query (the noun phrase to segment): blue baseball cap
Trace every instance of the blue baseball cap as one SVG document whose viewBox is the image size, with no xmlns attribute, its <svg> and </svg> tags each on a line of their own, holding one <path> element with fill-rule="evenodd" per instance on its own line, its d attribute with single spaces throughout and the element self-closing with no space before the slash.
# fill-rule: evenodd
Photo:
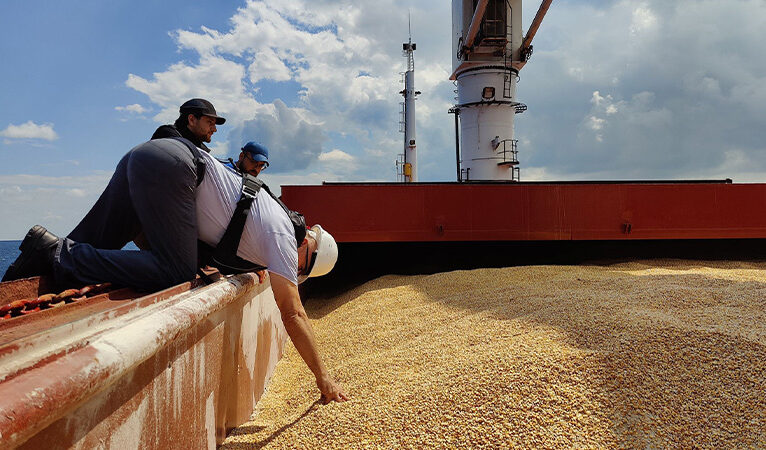
<svg viewBox="0 0 766 450">
<path fill-rule="evenodd" d="M 263 145 L 256 142 L 251 141 L 246 144 L 241 150 L 249 153 L 253 160 L 266 162 L 268 166 L 268 161 L 269 153 L 267 148 Z"/>
</svg>

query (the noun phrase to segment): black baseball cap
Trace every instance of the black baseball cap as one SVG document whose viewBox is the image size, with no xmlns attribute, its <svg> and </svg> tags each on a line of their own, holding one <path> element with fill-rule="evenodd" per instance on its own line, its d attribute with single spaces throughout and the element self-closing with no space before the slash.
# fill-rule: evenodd
<svg viewBox="0 0 766 450">
<path fill-rule="evenodd" d="M 216 119 L 216 124 L 220 125 L 225 123 L 226 119 L 217 115 L 216 111 L 211 102 L 204 99 L 198 98 L 188 100 L 188 101 L 181 105 L 180 109 L 180 113 L 185 114 L 198 114 L 208 116 Z"/>
</svg>

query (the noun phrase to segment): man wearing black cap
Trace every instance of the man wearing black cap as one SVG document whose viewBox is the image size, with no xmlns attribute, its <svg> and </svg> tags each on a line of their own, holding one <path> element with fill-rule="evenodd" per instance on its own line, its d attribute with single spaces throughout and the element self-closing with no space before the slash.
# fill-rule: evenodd
<svg viewBox="0 0 766 450">
<path fill-rule="evenodd" d="M 120 160 L 109 183 L 94 206 L 66 238 L 60 239 L 39 225 L 30 229 L 21 246 L 22 253 L 3 276 L 4 281 L 53 272 L 58 285 L 87 284 L 109 281 L 115 284 L 153 291 L 193 279 L 197 270 L 197 224 L 196 191 L 204 173 L 204 162 L 200 161 L 202 154 L 176 139 L 158 139 L 148 141 L 133 148 Z M 193 99 L 181 105 L 181 115 L 174 126 L 160 127 L 157 133 L 165 132 L 170 137 L 184 137 L 200 148 L 206 149 L 202 141 L 209 142 L 218 125 L 226 121 L 217 115 L 211 103 L 202 99 Z M 141 235 L 148 251 L 128 251 L 120 249 Z"/>
<path fill-rule="evenodd" d="M 183 137 L 189 140 L 199 148 L 209 152 L 210 150 L 204 143 L 209 143 L 213 134 L 217 131 L 216 125 L 220 125 L 225 123 L 225 118 L 218 116 L 214 107 L 209 101 L 200 98 L 196 98 L 188 101 L 181 105 L 179 118 L 171 125 L 162 125 L 152 135 L 151 139 L 156 139 L 172 137 Z"/>
</svg>

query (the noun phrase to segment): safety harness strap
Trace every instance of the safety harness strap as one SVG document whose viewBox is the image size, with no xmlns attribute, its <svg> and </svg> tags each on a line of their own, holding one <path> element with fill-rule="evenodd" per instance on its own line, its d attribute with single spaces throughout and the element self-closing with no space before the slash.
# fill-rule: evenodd
<svg viewBox="0 0 766 450">
<path fill-rule="evenodd" d="M 251 206 L 260 191 L 261 185 L 258 180 L 246 173 L 243 177 L 243 181 L 241 194 L 232 217 L 223 236 L 216 246 L 212 256 L 212 264 L 220 269 L 224 269 L 234 273 L 255 271 L 266 269 L 266 267 L 252 263 L 237 256 L 237 252 L 245 226 L 247 217 Z"/>
<path fill-rule="evenodd" d="M 232 218 L 221 240 L 215 249 L 210 250 L 208 246 L 200 242 L 198 246 L 200 261 L 202 265 L 208 264 L 217 267 L 221 273 L 227 274 L 251 272 L 266 269 L 266 267 L 252 263 L 237 256 L 237 251 L 250 206 L 257 195 L 260 187 L 251 180 L 247 181 L 243 179 L 243 190 Z M 198 148 L 189 140 L 180 136 L 171 137 L 181 142 L 187 146 L 193 155 L 197 171 L 197 187 L 201 184 L 204 178 L 206 166 Z"/>
<path fill-rule="evenodd" d="M 296 211 L 290 210 L 281 200 L 281 199 L 274 195 L 266 184 L 259 180 L 254 178 L 265 191 L 280 205 L 287 214 L 294 228 L 294 232 L 295 234 L 297 247 L 300 247 L 307 234 L 307 229 L 304 216 Z M 244 175 L 251 177 L 250 175 L 246 174 Z"/>
<path fill-rule="evenodd" d="M 261 189 L 265 190 L 280 206 L 287 214 L 294 228 L 294 232 L 296 240 L 297 247 L 300 247 L 307 234 L 307 229 L 304 216 L 296 211 L 291 210 L 282 202 L 280 198 L 273 194 L 269 187 L 262 181 L 254 176 L 240 170 L 236 163 L 229 157 L 229 161 L 234 169 L 243 179 L 243 190 L 246 185 L 257 186 L 255 189 L 256 193 Z"/>
</svg>

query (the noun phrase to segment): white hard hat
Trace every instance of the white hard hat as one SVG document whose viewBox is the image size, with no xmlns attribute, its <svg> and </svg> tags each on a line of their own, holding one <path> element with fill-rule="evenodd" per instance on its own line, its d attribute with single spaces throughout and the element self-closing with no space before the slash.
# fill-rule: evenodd
<svg viewBox="0 0 766 450">
<path fill-rule="evenodd" d="M 333 268 L 338 258 L 338 248 L 335 240 L 330 233 L 325 230 L 319 225 L 315 225 L 307 231 L 307 235 L 315 239 L 317 243 L 317 247 L 309 267 L 309 271 L 308 275 L 298 275 L 298 283 L 301 283 L 310 277 L 316 277 L 324 275 L 330 272 Z"/>
</svg>

